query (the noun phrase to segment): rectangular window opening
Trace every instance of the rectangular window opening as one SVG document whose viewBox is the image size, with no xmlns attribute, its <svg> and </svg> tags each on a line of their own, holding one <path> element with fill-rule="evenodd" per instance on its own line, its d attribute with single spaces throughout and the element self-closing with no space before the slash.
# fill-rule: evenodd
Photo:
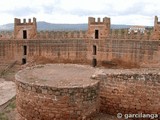
<svg viewBox="0 0 160 120">
<path fill-rule="evenodd" d="M 27 31 L 25 30 L 23 30 L 23 39 L 27 39 Z"/>
<path fill-rule="evenodd" d="M 95 30 L 95 39 L 99 39 L 99 30 Z"/>
<path fill-rule="evenodd" d="M 92 61 L 93 68 L 94 67 L 98 66 L 97 65 L 97 59 L 94 58 Z"/>
<path fill-rule="evenodd" d="M 26 62 L 26 58 L 23 58 L 22 60 L 22 64 L 26 64 L 27 60 Z"/>
<path fill-rule="evenodd" d="M 93 55 L 96 55 L 97 53 L 97 49 L 96 45 L 93 45 Z"/>
<path fill-rule="evenodd" d="M 27 55 L 27 46 L 25 46 L 27 45 L 23 46 L 23 51 L 24 55 Z"/>
</svg>

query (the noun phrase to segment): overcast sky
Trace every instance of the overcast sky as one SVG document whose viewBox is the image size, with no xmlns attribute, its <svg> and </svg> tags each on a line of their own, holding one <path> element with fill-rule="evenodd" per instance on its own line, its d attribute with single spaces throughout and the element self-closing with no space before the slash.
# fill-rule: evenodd
<svg viewBox="0 0 160 120">
<path fill-rule="evenodd" d="M 100 18 L 106 17 L 110 17 L 111 19 L 111 23 L 114 24 L 118 24 L 139 25 L 153 25 L 154 20 L 154 16 L 156 15 L 160 17 L 160 0 L 1 0 L 0 3 L 0 25 L 8 23 L 13 23 L 15 17 L 23 19 L 24 18 L 31 18 L 36 17 L 38 22 L 39 21 L 44 21 L 52 23 L 86 23 L 88 22 L 88 18 L 89 16 L 94 17 L 102 17 Z"/>
</svg>

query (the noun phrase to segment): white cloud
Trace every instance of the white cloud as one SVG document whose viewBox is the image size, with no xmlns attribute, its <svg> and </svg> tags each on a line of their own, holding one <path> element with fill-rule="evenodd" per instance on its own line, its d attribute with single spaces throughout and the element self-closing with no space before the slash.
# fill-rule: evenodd
<svg viewBox="0 0 160 120">
<path fill-rule="evenodd" d="M 55 23 L 86 23 L 89 21 L 87 20 L 89 16 L 98 17 L 104 17 L 106 16 L 111 18 L 111 23 L 114 24 L 128 24 L 149 25 L 153 25 L 154 18 L 154 14 L 159 16 L 160 10 L 160 6 L 159 8 L 160 1 L 158 0 L 150 1 L 152 0 L 97 0 L 7 0 L 3 1 L 1 1 L 0 14 L 2 19 L 0 19 L 0 24 L 10 23 L 15 21 L 13 21 L 15 17 L 20 18 L 29 18 L 36 17 L 38 21 L 43 21 Z"/>
</svg>

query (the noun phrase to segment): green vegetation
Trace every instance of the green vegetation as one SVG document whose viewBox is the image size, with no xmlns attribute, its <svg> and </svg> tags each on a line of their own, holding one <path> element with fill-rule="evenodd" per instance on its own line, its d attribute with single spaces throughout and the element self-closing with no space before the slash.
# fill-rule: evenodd
<svg viewBox="0 0 160 120">
<path fill-rule="evenodd" d="M 9 112 L 16 108 L 16 104 L 15 101 L 13 101 L 10 103 L 9 104 L 6 108 L 6 112 Z"/>
<path fill-rule="evenodd" d="M 9 120 L 6 114 L 4 113 L 0 113 L 0 120 Z"/>
<path fill-rule="evenodd" d="M 4 110 L 3 109 L 0 113 L 0 120 L 9 120 L 11 112 L 13 114 L 12 112 L 15 110 L 16 106 L 16 102 L 14 101 L 16 101 L 16 97 L 14 97 Z"/>
</svg>

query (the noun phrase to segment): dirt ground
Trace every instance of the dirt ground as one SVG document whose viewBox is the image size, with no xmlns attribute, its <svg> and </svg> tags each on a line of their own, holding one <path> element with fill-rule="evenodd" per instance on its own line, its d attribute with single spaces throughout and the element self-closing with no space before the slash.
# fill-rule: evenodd
<svg viewBox="0 0 160 120">
<path fill-rule="evenodd" d="M 20 64 L 16 64 L 16 65 L 4 74 L 0 76 L 0 97 L 3 97 L 1 98 L 0 99 L 1 102 L 0 107 L 0 120 L 15 120 L 16 108 L 16 103 L 15 105 L 16 96 L 15 98 L 16 93 L 14 81 L 15 81 L 15 73 L 19 71 L 21 69 L 21 65 Z M 8 102 L 6 103 L 3 102 Z"/>
<path fill-rule="evenodd" d="M 10 81 L 5 81 L 4 79 L 0 78 L 0 105 L 2 105 L 6 103 L 6 101 L 7 101 L 13 98 L 16 94 L 16 90 L 14 82 Z"/>
</svg>

